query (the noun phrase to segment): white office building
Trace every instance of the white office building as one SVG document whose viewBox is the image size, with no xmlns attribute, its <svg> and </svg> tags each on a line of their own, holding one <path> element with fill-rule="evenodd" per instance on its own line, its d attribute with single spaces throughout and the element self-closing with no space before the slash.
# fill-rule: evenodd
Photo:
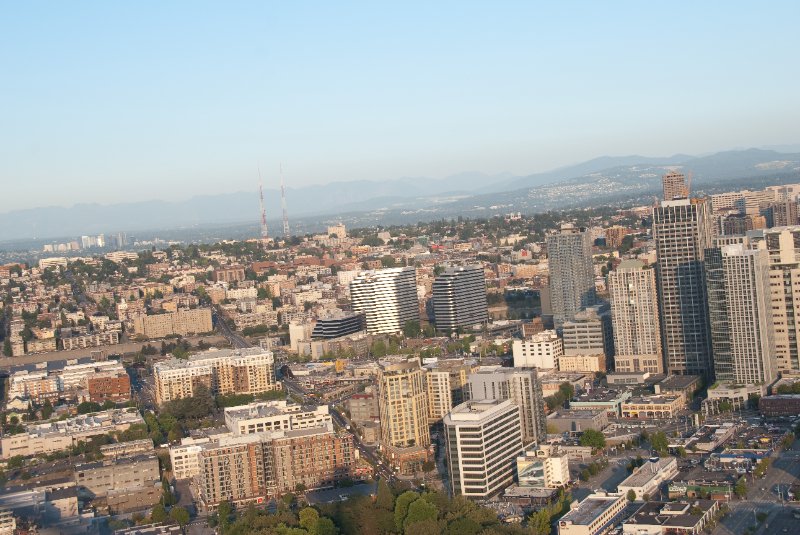
<svg viewBox="0 0 800 535">
<path fill-rule="evenodd" d="M 563 340 L 558 336 L 554 330 L 548 330 L 534 334 L 531 338 L 523 340 L 514 340 L 512 347 L 512 351 L 515 367 L 527 368 L 531 367 L 549 369 L 557 369 L 560 357 L 564 355 L 564 351 Z"/>
<path fill-rule="evenodd" d="M 452 492 L 469 498 L 484 499 L 495 495 L 511 484 L 514 478 L 516 458 L 523 450 L 518 407 L 510 400 L 493 400 L 469 401 L 455 407 L 444 419 L 444 423 L 447 446 L 447 460 L 450 474 Z"/>
</svg>

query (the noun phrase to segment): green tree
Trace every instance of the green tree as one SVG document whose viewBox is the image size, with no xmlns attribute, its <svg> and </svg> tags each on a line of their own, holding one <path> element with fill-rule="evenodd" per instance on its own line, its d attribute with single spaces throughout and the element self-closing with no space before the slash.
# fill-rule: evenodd
<svg viewBox="0 0 800 535">
<path fill-rule="evenodd" d="M 224 500 L 219 503 L 217 510 L 218 520 L 220 525 L 221 531 L 223 534 L 225 530 L 230 523 L 233 510 L 231 503 L 226 500 Z"/>
<path fill-rule="evenodd" d="M 168 516 L 165 508 L 163 504 L 159 503 L 153 507 L 150 517 L 152 523 L 163 523 L 167 520 Z"/>
<path fill-rule="evenodd" d="M 420 322 L 417 320 L 410 320 L 405 323 L 403 329 L 403 333 L 406 337 L 411 338 L 417 337 L 421 333 Z"/>
<path fill-rule="evenodd" d="M 470 518 L 464 517 L 460 518 L 457 518 L 449 523 L 445 531 L 445 535 L 476 535 L 482 530 L 482 525 Z"/>
<path fill-rule="evenodd" d="M 384 510 L 391 511 L 394 509 L 394 494 L 384 479 L 380 479 L 378 483 L 375 505 L 379 508 Z"/>
<path fill-rule="evenodd" d="M 650 441 L 652 449 L 656 451 L 662 455 L 666 455 L 668 451 L 669 444 L 668 439 L 666 435 L 663 431 L 658 431 L 650 436 Z"/>
<path fill-rule="evenodd" d="M 436 520 L 438 517 L 438 508 L 433 504 L 423 498 L 419 498 L 410 504 L 405 518 L 403 522 L 404 529 L 407 530 L 410 525 L 427 520 Z"/>
<path fill-rule="evenodd" d="M 41 409 L 41 414 L 43 419 L 49 419 L 52 415 L 54 411 L 52 404 L 48 398 L 44 403 Z"/>
<path fill-rule="evenodd" d="M 101 405 L 95 402 L 85 401 L 77 405 L 77 410 L 78 414 L 87 414 L 97 412 L 101 410 Z"/>
<path fill-rule="evenodd" d="M 184 508 L 180 506 L 175 506 L 170 510 L 169 517 L 180 526 L 182 530 L 188 524 L 190 517 L 189 512 Z"/>
<path fill-rule="evenodd" d="M 543 508 L 530 515 L 528 522 L 529 529 L 532 535 L 549 535 L 551 531 L 551 514 L 548 508 Z"/>
<path fill-rule="evenodd" d="M 632 501 L 631 502 L 636 500 L 636 492 L 632 489 L 630 489 L 627 493 L 626 498 L 627 496 L 628 501 Z"/>
<path fill-rule="evenodd" d="M 419 493 L 412 491 L 406 491 L 396 498 L 395 505 L 394 514 L 396 529 L 402 530 L 404 523 L 410 504 L 419 498 Z"/>
<path fill-rule="evenodd" d="M 313 534 L 316 534 L 316 530 L 317 524 L 320 518 L 319 513 L 317 510 L 311 507 L 306 507 L 299 512 L 299 518 L 300 526 L 308 531 Z"/>
<path fill-rule="evenodd" d="M 4 356 L 9 357 L 13 356 L 12 347 L 10 341 L 8 338 L 6 338 L 3 345 L 3 352 Z"/>
<path fill-rule="evenodd" d="M 606 443 L 604 435 L 599 431 L 593 429 L 589 429 L 584 431 L 580 438 L 579 442 L 581 446 L 589 446 L 595 449 L 601 449 L 605 447 Z"/>
<path fill-rule="evenodd" d="M 322 517 L 318 519 L 315 528 L 314 535 L 337 535 L 339 531 L 332 520 L 326 517 Z"/>
</svg>

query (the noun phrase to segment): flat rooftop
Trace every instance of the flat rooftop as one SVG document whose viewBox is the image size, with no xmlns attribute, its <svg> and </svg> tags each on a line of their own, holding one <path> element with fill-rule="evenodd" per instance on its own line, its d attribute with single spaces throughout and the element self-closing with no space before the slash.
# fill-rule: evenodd
<svg viewBox="0 0 800 535">
<path fill-rule="evenodd" d="M 615 495 L 603 496 L 593 495 L 580 502 L 578 508 L 572 510 L 562 517 L 560 521 L 568 521 L 578 525 L 589 525 L 607 510 L 613 506 L 621 497 Z"/>
</svg>

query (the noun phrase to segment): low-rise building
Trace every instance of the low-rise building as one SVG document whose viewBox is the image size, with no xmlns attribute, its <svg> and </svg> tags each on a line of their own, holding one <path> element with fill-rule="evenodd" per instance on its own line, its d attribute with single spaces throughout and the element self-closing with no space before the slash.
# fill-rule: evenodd
<svg viewBox="0 0 800 535">
<path fill-rule="evenodd" d="M 666 502 L 647 502 L 632 516 L 623 522 L 623 535 L 699 535 L 711 523 L 715 515 L 719 510 L 719 503 L 714 500 L 692 500 L 694 501 Z"/>
<path fill-rule="evenodd" d="M 568 455 L 564 452 L 559 452 L 546 456 L 539 456 L 536 449 L 526 451 L 524 455 L 517 458 L 516 463 L 518 480 L 520 487 L 545 488 L 557 488 L 566 487 L 570 480 Z"/>
<path fill-rule="evenodd" d="M 626 495 L 631 490 L 635 492 L 637 500 L 646 500 L 651 496 L 655 495 L 663 483 L 668 482 L 678 475 L 678 467 L 676 457 L 661 458 L 656 461 L 648 461 L 639 467 L 618 486 L 618 492 Z"/>
<path fill-rule="evenodd" d="M 622 418 L 655 419 L 664 419 L 673 418 L 681 410 L 685 408 L 686 402 L 684 395 L 661 395 L 632 398 L 621 405 Z"/>
<path fill-rule="evenodd" d="M 794 417 L 800 414 L 800 395 L 794 394 L 779 394 L 777 395 L 767 396 L 759 398 L 759 409 L 762 415 L 769 418 L 782 417 L 789 416 Z"/>
<path fill-rule="evenodd" d="M 581 502 L 572 502 L 571 510 L 558 520 L 558 535 L 600 535 L 605 533 L 618 521 L 628 502 L 625 495 L 599 492 L 590 495 Z"/>
<path fill-rule="evenodd" d="M 84 494 L 91 498 L 103 497 L 115 491 L 128 491 L 145 492 L 151 488 L 156 486 L 155 500 L 147 506 L 151 506 L 158 502 L 161 492 L 159 462 L 155 454 L 146 454 L 99 461 L 76 465 L 74 475 L 76 484 Z"/>
<path fill-rule="evenodd" d="M 143 419 L 135 407 L 125 409 L 114 409 L 70 418 L 66 420 L 27 425 L 24 432 L 12 435 L 6 435 L 0 438 L 0 448 L 3 460 L 17 455 L 27 456 L 53 452 L 63 450 L 91 437 L 106 434 L 111 432 L 127 430 L 133 424 L 145 424 Z"/>
<path fill-rule="evenodd" d="M 597 431 L 602 431 L 609 423 L 607 412 L 603 409 L 587 410 L 562 410 L 555 410 L 547 416 L 547 422 L 548 432 L 557 433 L 579 433 L 591 429 Z"/>
<path fill-rule="evenodd" d="M 569 405 L 571 409 L 583 410 L 588 409 L 604 409 L 610 417 L 620 417 L 622 414 L 622 405 L 633 396 L 630 391 L 623 391 L 607 389 L 594 389 L 574 396 Z"/>
<path fill-rule="evenodd" d="M 602 353 L 597 354 L 580 354 L 562 355 L 558 361 L 558 369 L 562 372 L 586 372 L 593 373 L 606 371 L 606 356 Z"/>
</svg>

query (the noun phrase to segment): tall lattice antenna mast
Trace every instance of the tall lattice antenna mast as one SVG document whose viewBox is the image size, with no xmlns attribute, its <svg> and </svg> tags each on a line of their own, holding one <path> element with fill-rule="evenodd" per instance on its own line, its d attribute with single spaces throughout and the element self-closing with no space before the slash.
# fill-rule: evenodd
<svg viewBox="0 0 800 535">
<path fill-rule="evenodd" d="M 287 208 L 285 193 L 284 180 L 282 169 L 282 164 L 280 164 L 281 184 L 281 203 L 282 207 L 283 229 L 283 233 L 285 237 L 289 237 L 290 231 Z"/>
<path fill-rule="evenodd" d="M 260 169 L 260 165 L 258 170 L 259 178 L 259 194 L 261 217 L 260 227 L 261 238 L 265 240 L 268 239 L 268 230 L 266 217 L 266 213 L 264 205 L 263 190 L 263 182 L 261 176 Z"/>
</svg>

